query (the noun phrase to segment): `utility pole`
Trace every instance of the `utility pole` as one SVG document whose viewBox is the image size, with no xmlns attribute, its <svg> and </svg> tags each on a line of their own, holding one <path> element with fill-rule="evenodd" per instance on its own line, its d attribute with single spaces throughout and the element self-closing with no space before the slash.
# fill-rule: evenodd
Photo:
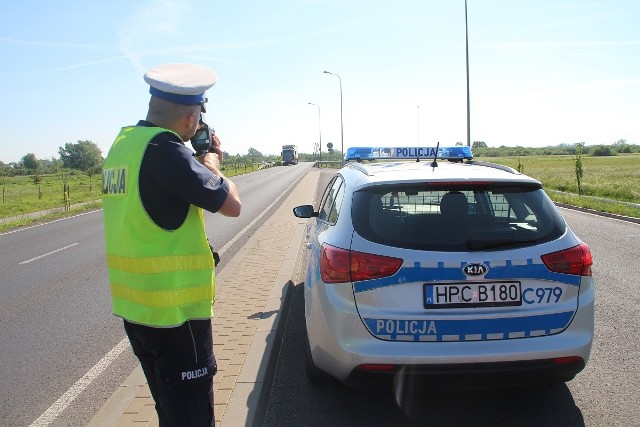
<svg viewBox="0 0 640 427">
<path fill-rule="evenodd" d="M 466 69 L 467 91 L 467 146 L 469 147 L 471 146 L 470 137 L 470 100 L 469 77 L 469 65 L 468 32 L 467 9 L 467 0 L 465 0 L 465 24 L 466 46 Z"/>
</svg>

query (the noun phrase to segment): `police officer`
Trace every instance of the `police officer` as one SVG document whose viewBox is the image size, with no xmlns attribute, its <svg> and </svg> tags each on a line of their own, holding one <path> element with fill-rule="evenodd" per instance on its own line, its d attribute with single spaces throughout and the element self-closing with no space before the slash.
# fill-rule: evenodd
<svg viewBox="0 0 640 427">
<path fill-rule="evenodd" d="M 149 70 L 143 78 L 150 86 L 151 97 L 147 117 L 136 125 L 122 128 L 111 148 L 105 161 L 103 176 L 103 207 L 107 262 L 114 315 L 124 318 L 124 327 L 134 351 L 140 362 L 156 405 L 160 426 L 214 426 L 212 378 L 217 369 L 213 349 L 211 320 L 215 289 L 214 259 L 205 233 L 203 210 L 234 217 L 240 216 L 241 204 L 236 186 L 220 172 L 222 153 L 219 140 L 213 135 L 210 151 L 198 159 L 184 143 L 193 137 L 198 128 L 206 99 L 204 93 L 216 83 L 217 75 L 212 69 L 194 64 L 167 64 Z"/>
</svg>

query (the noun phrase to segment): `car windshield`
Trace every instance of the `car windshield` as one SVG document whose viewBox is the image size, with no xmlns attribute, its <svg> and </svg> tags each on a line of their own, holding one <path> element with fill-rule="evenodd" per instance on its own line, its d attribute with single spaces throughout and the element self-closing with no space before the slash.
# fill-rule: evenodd
<svg viewBox="0 0 640 427">
<path fill-rule="evenodd" d="M 540 243 L 559 238 L 565 232 L 566 224 L 551 201 L 538 184 L 475 184 L 458 186 L 425 184 L 419 185 L 381 185 L 368 187 L 354 193 L 352 212 L 354 227 L 357 233 L 368 240 L 385 245 L 410 249 L 450 251 L 474 251 L 508 249 Z"/>
</svg>

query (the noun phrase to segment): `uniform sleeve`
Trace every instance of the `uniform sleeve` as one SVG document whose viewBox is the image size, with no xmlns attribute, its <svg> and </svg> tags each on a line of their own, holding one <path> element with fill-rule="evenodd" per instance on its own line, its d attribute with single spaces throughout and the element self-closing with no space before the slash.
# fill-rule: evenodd
<svg viewBox="0 0 640 427">
<path fill-rule="evenodd" d="M 144 163 L 154 165 L 146 171 L 162 190 L 175 198 L 194 205 L 211 212 L 217 212 L 223 204 L 229 192 L 228 182 L 214 174 L 196 160 L 191 150 L 179 142 L 165 141 L 158 143 L 151 141 L 145 155 Z"/>
</svg>

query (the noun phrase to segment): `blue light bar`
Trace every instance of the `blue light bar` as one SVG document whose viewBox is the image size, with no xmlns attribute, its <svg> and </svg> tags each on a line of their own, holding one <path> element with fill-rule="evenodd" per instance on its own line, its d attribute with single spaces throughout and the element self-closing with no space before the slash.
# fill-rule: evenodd
<svg viewBox="0 0 640 427">
<path fill-rule="evenodd" d="M 390 159 L 434 159 L 436 152 L 436 147 L 352 147 L 347 149 L 345 156 L 345 161 L 354 160 L 367 160 Z M 453 147 L 439 147 L 437 159 L 458 160 L 472 159 L 473 155 L 469 146 L 455 146 Z"/>
</svg>

